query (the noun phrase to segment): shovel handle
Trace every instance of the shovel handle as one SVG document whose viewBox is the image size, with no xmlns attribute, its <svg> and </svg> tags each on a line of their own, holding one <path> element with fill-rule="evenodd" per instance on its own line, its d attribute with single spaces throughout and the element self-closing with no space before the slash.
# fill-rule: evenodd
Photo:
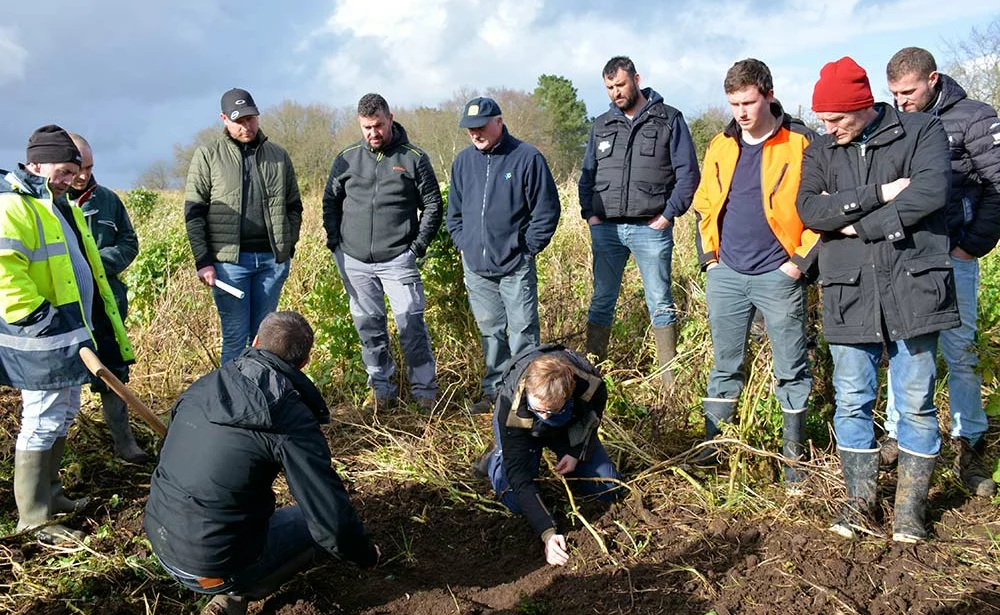
<svg viewBox="0 0 1000 615">
<path fill-rule="evenodd" d="M 82 347 L 79 352 L 80 357 L 89 371 L 95 376 L 99 378 L 121 398 L 126 404 L 133 411 L 162 438 L 166 436 L 167 428 L 163 421 L 148 408 L 127 386 L 110 371 L 90 348 Z"/>
</svg>

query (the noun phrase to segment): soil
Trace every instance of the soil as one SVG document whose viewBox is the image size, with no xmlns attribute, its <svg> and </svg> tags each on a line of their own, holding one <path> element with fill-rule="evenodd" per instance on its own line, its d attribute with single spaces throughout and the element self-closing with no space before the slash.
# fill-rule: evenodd
<svg viewBox="0 0 1000 615">
<path fill-rule="evenodd" d="M 567 515 L 567 506 L 556 509 L 572 550 L 570 563 L 562 569 L 545 565 L 541 544 L 522 519 L 481 504 L 457 501 L 446 493 L 416 483 L 400 484 L 383 479 L 351 484 L 352 498 L 384 553 L 384 563 L 371 572 L 329 560 L 285 586 L 279 594 L 251 606 L 250 612 L 283 615 L 484 615 L 671 614 L 764 615 L 792 613 L 882 615 L 905 613 L 921 615 L 1000 613 L 996 508 L 991 502 L 955 496 L 956 491 L 935 487 L 931 507 L 935 539 L 920 545 L 901 545 L 885 539 L 846 541 L 825 530 L 834 503 L 807 489 L 806 497 L 788 497 L 769 485 L 761 497 L 778 502 L 779 508 L 754 506 L 752 502 L 709 508 L 700 505 L 685 477 L 667 474 L 661 493 L 628 499 L 610 506 L 586 505 L 581 512 L 604 542 L 606 554 L 590 531 Z M 140 525 L 153 464 L 133 465 L 108 458 L 109 440 L 93 408 L 79 418 L 66 467 L 67 483 L 92 497 L 87 509 L 68 522 L 93 534 L 103 527 L 113 530 L 90 540 L 95 553 L 127 555 L 141 561 L 149 556 Z M 139 568 L 126 567 L 82 578 L 71 594 L 8 599 L 12 613 L 38 615 L 81 613 L 170 615 L 195 612 L 205 602 L 160 574 L 148 575 Z M 52 557 L 51 551 L 22 536 L 0 539 L 0 584 L 9 584 L 25 561 Z M 0 424 L 0 468 L 9 473 L 15 433 L 9 418 L 18 400 L 0 392 L 5 417 Z M 10 482 L 0 481 L 0 520 L 17 518 Z M 488 486 L 468 478 L 468 487 L 488 497 Z M 546 486 L 545 501 L 555 504 L 566 499 Z"/>
</svg>

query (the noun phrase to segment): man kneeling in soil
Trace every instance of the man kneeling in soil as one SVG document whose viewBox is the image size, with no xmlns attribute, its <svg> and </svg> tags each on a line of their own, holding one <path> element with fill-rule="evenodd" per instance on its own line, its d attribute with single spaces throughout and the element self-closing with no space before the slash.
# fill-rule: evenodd
<svg viewBox="0 0 1000 615">
<path fill-rule="evenodd" d="M 300 370 L 307 363 L 313 342 L 313 330 L 302 316 L 293 312 L 275 312 L 264 318 L 251 348 L 193 384 L 177 401 L 171 413 L 170 427 L 154 474 L 144 524 L 148 538 L 163 568 L 183 585 L 199 593 L 214 594 L 202 615 L 246 614 L 248 601 L 266 598 L 299 571 L 309 569 L 322 550 L 363 567 L 374 567 L 380 555 L 351 503 L 341 481 L 331 465 L 329 447 L 319 427 L 330 415 L 319 391 Z M 272 484 L 282 470 L 297 505 L 276 509 Z"/>
<path fill-rule="evenodd" d="M 557 532 L 555 521 L 542 502 L 534 479 L 538 476 L 543 447 L 555 451 L 557 459 L 554 471 L 571 479 L 583 479 L 573 484 L 582 494 L 608 501 L 617 498 L 620 493 L 620 475 L 598 438 L 597 430 L 607 399 L 607 390 L 598 370 L 581 355 L 558 345 L 544 345 L 526 350 L 515 357 L 503 374 L 493 419 L 495 445 L 474 465 L 477 475 L 489 479 L 501 502 L 513 512 L 523 514 L 543 542 L 547 563 L 562 566 L 569 560 L 565 537 Z"/>
</svg>

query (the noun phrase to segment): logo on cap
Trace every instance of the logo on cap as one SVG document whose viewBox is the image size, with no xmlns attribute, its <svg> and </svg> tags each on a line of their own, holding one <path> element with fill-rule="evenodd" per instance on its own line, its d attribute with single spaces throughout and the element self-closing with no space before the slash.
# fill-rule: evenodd
<svg viewBox="0 0 1000 615">
<path fill-rule="evenodd" d="M 239 99 L 233 102 L 234 105 L 245 105 L 247 101 L 244 99 Z"/>
<path fill-rule="evenodd" d="M 468 107 L 468 110 L 467 115 L 472 116 L 477 115 L 479 112 L 479 106 L 474 104 Z"/>
<path fill-rule="evenodd" d="M 230 115 L 230 119 L 234 121 L 239 117 L 239 111 L 237 110 L 233 110 Z"/>
</svg>

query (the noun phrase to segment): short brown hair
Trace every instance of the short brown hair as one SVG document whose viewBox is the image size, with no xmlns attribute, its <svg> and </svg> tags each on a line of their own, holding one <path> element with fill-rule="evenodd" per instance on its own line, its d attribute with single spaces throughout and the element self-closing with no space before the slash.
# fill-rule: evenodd
<svg viewBox="0 0 1000 615">
<path fill-rule="evenodd" d="M 313 329 L 305 318 L 299 313 L 292 311 L 281 311 L 269 314 L 264 318 L 259 327 L 257 335 L 257 340 L 259 348 L 273 353 L 296 366 L 303 365 L 308 358 L 314 341 Z"/>
<path fill-rule="evenodd" d="M 929 77 L 932 73 L 937 71 L 936 61 L 931 53 L 923 48 L 915 47 L 906 47 L 894 54 L 887 65 L 887 80 L 893 82 L 914 73 L 923 78 Z"/>
<path fill-rule="evenodd" d="M 376 93 L 370 93 L 365 95 L 359 100 L 358 107 L 358 117 L 374 117 L 381 112 L 387 119 L 390 114 L 389 106 L 384 97 Z"/>
<path fill-rule="evenodd" d="M 736 62 L 727 72 L 724 82 L 724 89 L 727 94 L 732 94 L 748 87 L 756 87 L 760 93 L 766 96 L 773 91 L 773 80 L 770 70 L 764 62 L 753 58 L 748 58 Z"/>
<path fill-rule="evenodd" d="M 543 402 L 550 403 L 556 403 L 567 400 L 572 394 L 574 389 L 574 374 L 572 366 L 567 358 L 559 354 L 544 354 L 532 360 L 525 370 L 523 379 L 525 391 L 533 395 Z"/>
<path fill-rule="evenodd" d="M 625 56 L 615 56 L 608 61 L 603 69 L 602 73 L 603 77 L 610 80 L 616 76 L 619 70 L 624 70 L 630 78 L 634 78 L 637 72 L 634 64 L 632 60 Z"/>
</svg>

